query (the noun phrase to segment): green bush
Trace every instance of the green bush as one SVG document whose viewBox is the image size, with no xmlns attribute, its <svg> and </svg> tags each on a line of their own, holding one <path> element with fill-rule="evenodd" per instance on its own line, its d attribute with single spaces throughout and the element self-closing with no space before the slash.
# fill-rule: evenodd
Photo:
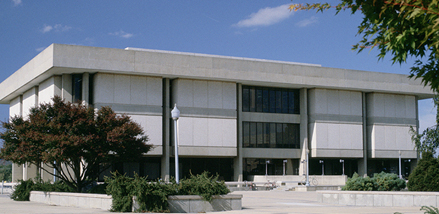
<svg viewBox="0 0 439 214">
<path fill-rule="evenodd" d="M 32 186 L 33 188 L 34 184 L 33 180 L 18 180 L 19 184 L 16 186 L 14 191 L 11 195 L 10 198 L 16 201 L 29 201 L 30 193 L 31 190 L 32 192 Z"/>
<path fill-rule="evenodd" d="M 390 173 L 386 173 L 382 172 L 380 173 L 375 173 L 373 178 L 368 177 L 361 177 L 356 173 L 354 173 L 353 177 L 348 179 L 345 186 L 341 190 L 360 191 L 398 191 L 405 188 L 406 184 L 404 180 L 400 179 L 396 174 Z"/>
<path fill-rule="evenodd" d="M 193 175 L 188 179 L 182 179 L 178 185 L 174 181 L 170 183 L 166 183 L 160 180 L 153 182 L 148 181 L 145 177 L 140 177 L 136 175 L 134 178 L 130 178 L 124 175 L 113 173 L 111 178 L 105 178 L 107 184 L 107 194 L 112 195 L 113 200 L 112 211 L 125 212 L 131 211 L 132 203 L 132 197 L 136 196 L 139 206 L 138 211 L 145 212 L 164 212 L 168 211 L 168 195 L 200 195 L 204 200 L 211 201 L 213 195 L 220 195 L 230 193 L 224 182 L 218 182 L 218 176 L 209 176 L 207 172 L 205 172 L 200 175 Z"/>
<path fill-rule="evenodd" d="M 374 186 L 373 181 L 369 178 L 371 177 L 361 177 L 356 173 L 351 177 L 353 178 L 348 178 L 348 179 L 345 186 L 341 189 L 343 190 L 358 191 L 372 191 L 374 190 Z"/>
<path fill-rule="evenodd" d="M 31 179 L 24 181 L 23 180 L 19 180 L 19 184 L 16 186 L 14 191 L 11 195 L 11 199 L 18 201 L 29 201 L 30 193 L 32 191 L 58 192 L 74 192 L 74 189 L 68 186 L 68 185 L 61 181 L 53 183 L 49 181 L 44 182 L 39 179 L 35 182 Z"/>
<path fill-rule="evenodd" d="M 104 181 L 108 184 L 106 190 L 107 194 L 112 195 L 112 206 L 111 211 L 124 212 L 131 212 L 132 208 L 132 199 L 134 187 L 133 183 L 134 179 L 129 177 L 124 174 L 124 176 L 114 171 L 111 178 L 106 177 Z"/>
<path fill-rule="evenodd" d="M 213 195 L 222 195 L 227 194 L 231 191 L 225 186 L 224 181 L 218 182 L 218 175 L 214 177 L 209 175 L 206 171 L 199 175 L 191 175 L 190 179 L 185 179 L 181 181 L 179 186 L 178 193 L 180 195 L 200 195 L 203 199 L 207 201 L 211 201 Z"/>
<path fill-rule="evenodd" d="M 397 175 L 393 173 L 389 173 L 381 172 L 382 173 L 374 174 L 374 175 L 372 179 L 371 179 L 374 184 L 374 190 L 379 191 L 400 191 L 400 190 L 405 188 L 406 186 L 406 182 L 402 179 L 400 179 Z"/>
<path fill-rule="evenodd" d="M 410 175 L 408 181 L 409 179 L 407 186 L 409 191 L 439 191 L 439 160 L 433 157 L 433 154 L 429 152 L 423 152 L 422 157 L 417 165 Z"/>
</svg>

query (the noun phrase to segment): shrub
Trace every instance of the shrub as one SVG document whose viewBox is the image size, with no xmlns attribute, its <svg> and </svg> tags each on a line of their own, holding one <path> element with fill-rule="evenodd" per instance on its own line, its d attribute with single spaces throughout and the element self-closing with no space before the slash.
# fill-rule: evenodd
<svg viewBox="0 0 439 214">
<path fill-rule="evenodd" d="M 114 172 L 111 179 L 106 177 L 104 182 L 108 183 L 106 190 L 107 194 L 112 195 L 112 206 L 111 211 L 124 212 L 130 212 L 132 209 L 133 184 L 134 179 L 129 177 L 125 175 L 121 175 L 117 172 Z"/>
<path fill-rule="evenodd" d="M 11 195 L 11 199 L 18 201 L 29 201 L 30 193 L 32 191 L 58 192 L 74 192 L 74 189 L 70 187 L 62 181 L 58 181 L 54 183 L 53 184 L 49 181 L 44 182 L 39 179 L 35 182 L 31 179 L 24 181 L 23 180 L 19 180 L 19 184 L 16 186 L 14 191 Z"/>
<path fill-rule="evenodd" d="M 353 177 L 349 178 L 342 190 L 361 191 L 398 191 L 405 188 L 406 184 L 404 180 L 400 179 L 396 174 L 390 173 L 380 172 L 382 173 L 375 173 L 373 178 L 368 177 L 361 177 L 356 173 L 354 173 Z"/>
<path fill-rule="evenodd" d="M 12 193 L 10 198 L 16 201 L 29 201 L 30 193 L 34 184 L 33 180 L 19 180 L 19 183 L 15 188 L 14 192 Z"/>
<path fill-rule="evenodd" d="M 417 165 L 410 175 L 409 178 L 408 184 L 407 184 L 409 191 L 439 191 L 439 163 L 438 159 L 434 158 L 432 152 L 423 152 L 422 157 Z"/>
<path fill-rule="evenodd" d="M 374 174 L 373 178 L 371 179 L 374 184 L 374 190 L 379 191 L 400 191 L 400 190 L 405 188 L 406 186 L 406 182 L 402 179 L 400 179 L 397 174 L 392 173 L 388 173 L 382 172 L 378 174 Z"/>
<path fill-rule="evenodd" d="M 197 175 L 191 175 L 190 179 L 185 179 L 181 181 L 179 186 L 178 193 L 180 195 L 200 195 L 203 199 L 207 201 L 211 201 L 213 195 L 222 195 L 227 194 L 231 191 L 225 186 L 224 181 L 218 182 L 218 175 L 214 177 L 209 175 L 206 171 L 201 174 Z"/>
<path fill-rule="evenodd" d="M 113 200 L 112 211 L 125 212 L 131 211 L 132 203 L 132 197 L 136 196 L 139 206 L 138 211 L 161 212 L 168 211 L 168 195 L 200 195 L 204 200 L 211 201 L 213 195 L 220 195 L 229 193 L 229 189 L 225 186 L 224 182 L 218 182 L 218 176 L 209 176 L 207 172 L 205 172 L 200 175 L 193 175 L 188 179 L 182 179 L 179 185 L 174 182 L 166 183 L 160 180 L 153 182 L 148 181 L 145 177 L 140 177 L 136 174 L 134 178 L 130 178 L 125 175 L 121 175 L 117 173 L 113 173 L 111 178 L 104 178 L 108 184 L 106 190 L 108 195 L 112 195 Z"/>
<path fill-rule="evenodd" d="M 353 178 L 348 178 L 348 179 L 345 186 L 341 189 L 343 190 L 358 191 L 373 191 L 374 187 L 373 181 L 368 176 L 366 177 L 361 177 L 356 173 L 351 177 Z"/>
</svg>

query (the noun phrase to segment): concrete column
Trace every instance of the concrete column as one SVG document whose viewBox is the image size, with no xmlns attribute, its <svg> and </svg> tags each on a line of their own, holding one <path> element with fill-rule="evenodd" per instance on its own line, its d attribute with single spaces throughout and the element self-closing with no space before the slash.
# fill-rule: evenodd
<svg viewBox="0 0 439 214">
<path fill-rule="evenodd" d="M 83 104 L 87 106 L 90 104 L 89 95 L 89 85 L 90 77 L 89 73 L 83 73 L 82 80 L 82 94 Z"/>
<path fill-rule="evenodd" d="M 162 145 L 163 151 L 162 149 L 161 164 L 161 178 L 167 183 L 170 179 L 170 124 L 170 113 L 171 109 L 170 100 L 170 81 L 168 78 L 164 78 L 163 81 L 162 88 L 163 86 L 162 95 L 162 101 L 163 105 L 162 114 Z"/>
<path fill-rule="evenodd" d="M 242 84 L 238 83 L 237 86 L 237 116 L 237 157 L 234 158 L 234 181 L 240 181 L 247 180 L 247 178 L 243 178 L 243 171 L 242 142 Z"/>
<path fill-rule="evenodd" d="M 367 176 L 367 166 L 368 150 L 368 146 L 367 119 L 367 101 L 366 94 L 364 91 L 362 94 L 362 103 L 363 129 L 363 158 L 358 160 L 358 170 L 359 175 Z"/>
<path fill-rule="evenodd" d="M 62 99 L 63 99 L 67 102 L 72 102 L 72 75 L 68 74 L 63 74 L 62 77 L 62 86 L 61 95 Z"/>
<path fill-rule="evenodd" d="M 300 90 L 300 132 L 301 152 L 301 156 L 299 164 L 299 175 L 307 174 L 306 173 L 306 164 L 301 164 L 303 163 L 301 162 L 306 160 L 306 152 L 309 148 L 308 137 L 308 103 L 307 98 L 308 94 L 307 93 L 308 89 L 304 88 Z"/>
<path fill-rule="evenodd" d="M 419 134 L 419 116 L 418 101 L 418 97 L 415 97 L 415 108 L 416 114 L 415 112 L 416 116 L 416 125 L 415 130 L 416 128 L 416 133 Z M 412 161 L 411 166 L 411 171 L 413 170 L 419 161 L 421 157 L 420 153 L 421 152 L 417 151 L 417 157 L 416 161 Z M 439 108 L 439 106 L 436 106 L 436 108 Z M 435 116 L 438 117 L 439 115 Z"/>
</svg>

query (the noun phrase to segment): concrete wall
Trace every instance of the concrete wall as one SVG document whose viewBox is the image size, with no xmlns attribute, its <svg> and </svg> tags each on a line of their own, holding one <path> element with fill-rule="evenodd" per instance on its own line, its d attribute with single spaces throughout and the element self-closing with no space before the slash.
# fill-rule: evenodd
<svg viewBox="0 0 439 214">
<path fill-rule="evenodd" d="M 39 87 L 38 88 L 38 103 L 51 103 L 52 99 L 55 95 L 60 96 L 62 95 L 62 77 L 60 76 L 53 76 L 40 83 Z"/>
<path fill-rule="evenodd" d="M 34 202 L 43 203 L 51 205 L 73 207 L 88 208 L 92 208 L 106 210 L 110 210 L 112 203 L 112 197 L 108 195 L 102 194 L 97 194 L 75 193 L 53 192 L 31 191 L 30 196 L 30 201 Z"/>
<path fill-rule="evenodd" d="M 179 131 L 179 147 L 181 148 L 179 152 L 182 156 L 188 155 L 201 156 L 236 156 L 237 138 L 236 105 L 236 84 L 228 82 L 177 79 L 172 82 L 172 104 L 176 104 L 181 113 L 181 116 L 178 121 Z"/>
<path fill-rule="evenodd" d="M 211 202 L 205 201 L 199 196 L 195 195 L 182 195 L 168 196 L 168 206 L 171 213 L 201 213 L 219 211 L 238 210 L 242 210 L 242 195 L 227 194 L 229 195 L 224 195 L 212 196 L 213 200 Z"/>
<path fill-rule="evenodd" d="M 156 147 L 151 151 L 146 154 L 149 155 L 162 155 L 162 82 L 162 78 L 142 76 L 100 73 L 94 74 L 94 96 L 94 107 L 99 108 L 103 106 L 109 106 L 117 113 L 123 113 L 129 115 L 133 120 L 141 125 L 149 139 L 148 143 L 153 145 Z"/>
<path fill-rule="evenodd" d="M 318 89 L 311 89 L 308 96 L 309 110 L 309 132 L 311 142 L 310 147 L 312 157 L 332 157 L 359 158 L 363 156 L 362 107 L 362 96 L 361 92 L 340 90 Z"/>
<path fill-rule="evenodd" d="M 413 96 L 377 93 L 372 93 L 367 95 L 367 128 L 369 139 L 368 145 L 369 151 L 369 156 L 373 158 L 398 158 L 399 154 L 398 152 L 400 149 L 402 158 L 416 158 L 416 151 L 414 151 L 414 146 L 411 140 L 411 136 L 409 132 L 411 126 L 415 127 L 417 123 L 416 118 L 416 98 Z"/>
<path fill-rule="evenodd" d="M 435 192 L 399 192 L 391 191 L 387 192 L 377 191 L 317 191 L 318 197 L 319 202 L 323 203 L 356 206 L 381 207 L 411 207 L 432 206 L 437 207 L 439 204 L 439 193 Z"/>
</svg>

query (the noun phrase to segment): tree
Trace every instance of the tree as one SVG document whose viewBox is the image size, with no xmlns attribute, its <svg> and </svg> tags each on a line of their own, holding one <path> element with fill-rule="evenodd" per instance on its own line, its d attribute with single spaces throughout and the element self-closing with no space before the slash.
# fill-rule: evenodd
<svg viewBox="0 0 439 214">
<path fill-rule="evenodd" d="M 412 136 L 412 140 L 415 144 L 416 149 L 422 153 L 427 152 L 431 152 L 429 153 L 435 154 L 437 150 L 439 147 L 439 95 L 437 95 L 433 98 L 434 104 L 437 110 L 436 117 L 436 125 L 427 128 L 420 134 L 418 134 L 416 130 L 412 127 L 411 127 L 410 131 Z"/>
<path fill-rule="evenodd" d="M 331 8 L 335 8 L 337 15 L 340 11 L 349 10 L 353 13 L 363 13 L 363 20 L 358 27 L 358 35 L 362 35 L 362 40 L 352 47 L 359 52 L 367 48 L 378 48 L 379 52 L 378 58 L 382 59 L 388 54 L 391 54 L 393 63 L 401 63 L 406 62 L 408 55 L 418 60 L 416 60 L 410 72 L 410 77 L 420 78 L 425 86 L 429 85 L 435 93 L 439 91 L 439 11 L 438 0 L 341 0 L 340 4 L 333 6 L 329 3 L 303 4 L 294 4 L 290 6 L 290 10 L 310 10 L 314 9 L 322 12 Z"/>
<path fill-rule="evenodd" d="M 433 157 L 433 153 L 429 152 L 423 152 L 422 157 L 417 165 L 410 175 L 408 179 L 409 180 L 407 186 L 410 191 L 439 191 L 439 163 L 438 159 Z"/>
<path fill-rule="evenodd" d="M 18 164 L 34 164 L 38 167 L 42 165 L 41 169 L 63 181 L 78 192 L 84 187 L 96 180 L 100 173 L 109 168 L 112 163 L 137 160 L 150 150 L 153 146 L 145 144 L 148 140 L 141 127 L 126 115 L 118 116 L 108 107 L 104 107 L 97 111 L 82 105 L 66 103 L 59 97 L 54 97 L 52 103 L 45 103 L 31 109 L 27 120 L 20 116 L 12 117 L 9 122 L 3 122 L 4 133 L 0 133 L 0 138 L 4 140 L 4 146 L 1 150 L 0 157 Z M 56 174 L 51 170 L 56 169 Z"/>
</svg>

